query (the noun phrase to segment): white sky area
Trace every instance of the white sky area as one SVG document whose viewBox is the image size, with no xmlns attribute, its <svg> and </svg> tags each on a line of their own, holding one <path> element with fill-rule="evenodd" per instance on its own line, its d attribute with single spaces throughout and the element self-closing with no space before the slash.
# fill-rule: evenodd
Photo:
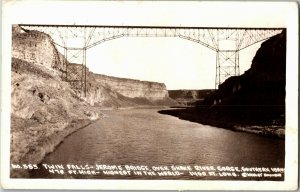
<svg viewBox="0 0 300 192">
<path fill-rule="evenodd" d="M 96 73 L 120 77 L 132 78 L 142 80 L 153 81 L 165 83 L 168 89 L 213 89 L 215 86 L 216 64 L 216 55 L 215 51 L 209 49 L 200 44 L 179 38 L 167 37 L 123 37 L 115 40 L 105 42 L 90 49 L 87 53 L 87 66 Z M 259 43 L 240 52 L 240 66 L 241 74 L 250 67 L 252 59 L 260 45 Z"/>
<path fill-rule="evenodd" d="M 58 1 L 54 3 L 50 1 L 38 2 L 32 3 L 24 1 L 17 2 L 9 0 L 8 4 L 14 4 L 13 8 L 15 14 L 12 15 L 12 23 L 41 24 L 63 24 L 98 25 L 124 25 L 167 26 L 220 27 L 284 27 L 284 22 L 287 18 L 274 16 L 274 10 L 277 8 L 283 10 L 280 3 L 273 5 L 273 9 L 269 9 L 269 4 L 240 2 L 233 3 L 207 2 L 126 2 L 120 1 L 116 2 Z M 179 38 L 163 37 L 165 38 L 145 37 L 124 37 L 110 41 L 107 41 L 92 48 L 87 51 L 87 66 L 93 72 L 112 76 L 159 82 L 165 83 L 168 89 L 206 89 L 215 87 L 216 63 L 216 53 L 213 51 L 199 44 Z M 240 70 L 241 74 L 250 67 L 252 59 L 260 45 L 260 43 L 240 51 Z M 252 12 L 258 5 L 262 8 L 257 13 Z"/>
</svg>

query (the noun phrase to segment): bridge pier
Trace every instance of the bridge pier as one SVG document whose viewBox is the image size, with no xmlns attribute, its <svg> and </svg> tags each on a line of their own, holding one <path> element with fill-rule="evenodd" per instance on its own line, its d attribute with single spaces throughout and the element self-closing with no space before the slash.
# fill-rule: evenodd
<svg viewBox="0 0 300 192">
<path fill-rule="evenodd" d="M 83 48 L 76 48 L 64 47 L 64 55 L 66 64 L 65 65 L 65 70 L 66 74 L 65 81 L 69 82 L 72 86 L 74 88 L 79 91 L 80 91 L 80 95 L 86 97 L 87 90 L 86 81 L 87 83 L 87 78 L 86 57 L 86 53 L 87 49 L 85 47 Z"/>
<path fill-rule="evenodd" d="M 237 50 L 217 50 L 216 53 L 216 72 L 215 85 L 215 89 L 218 89 L 218 86 L 225 81 L 228 77 L 241 75 L 240 74 L 239 63 L 239 51 Z"/>
</svg>

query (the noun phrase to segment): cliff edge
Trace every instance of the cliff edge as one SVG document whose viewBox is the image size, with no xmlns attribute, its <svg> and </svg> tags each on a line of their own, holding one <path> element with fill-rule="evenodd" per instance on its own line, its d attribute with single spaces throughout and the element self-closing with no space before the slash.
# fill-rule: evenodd
<svg viewBox="0 0 300 192">
<path fill-rule="evenodd" d="M 11 151 L 10 160 L 12 164 L 19 164 L 23 163 L 38 164 L 44 157 L 48 153 L 52 152 L 57 145 L 67 136 L 77 130 L 84 127 L 101 118 L 105 118 L 107 116 L 99 111 L 104 108 L 136 107 L 143 105 L 149 106 L 158 105 L 168 105 L 175 102 L 169 98 L 165 85 L 160 83 L 118 78 L 95 74 L 91 72 L 87 69 L 87 96 L 83 97 L 80 82 L 66 82 L 66 66 L 74 72 L 77 70 L 82 70 L 82 66 L 77 64 L 69 63 L 62 54 L 58 52 L 50 36 L 44 33 L 38 31 L 21 29 L 18 25 L 12 27 L 12 52 L 11 75 Z M 11 172 L 11 177 L 26 177 L 27 172 L 14 169 Z"/>
<path fill-rule="evenodd" d="M 209 96 L 205 98 L 204 102 L 199 102 L 197 107 L 191 109 L 187 109 L 168 111 L 162 111 L 161 113 L 174 115 L 180 118 L 225 128 L 250 132 L 265 135 L 269 135 L 284 138 L 285 128 L 285 91 L 286 77 L 286 30 L 279 34 L 274 36 L 262 43 L 254 58 L 250 69 L 240 76 L 234 76 L 229 78 L 219 86 L 219 89 Z"/>
</svg>

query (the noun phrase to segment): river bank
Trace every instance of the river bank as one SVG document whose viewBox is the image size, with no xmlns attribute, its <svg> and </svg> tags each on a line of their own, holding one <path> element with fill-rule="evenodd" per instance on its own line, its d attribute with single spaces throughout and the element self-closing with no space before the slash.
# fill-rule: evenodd
<svg viewBox="0 0 300 192">
<path fill-rule="evenodd" d="M 35 65 L 18 59 L 12 58 L 11 86 L 11 101 L 10 152 L 10 164 L 31 163 L 35 164 L 40 162 L 46 154 L 52 152 L 55 148 L 64 138 L 80 128 L 84 127 L 103 116 L 98 107 L 90 105 L 77 95 L 67 82 L 62 81 L 60 77 L 57 76 L 55 72 L 42 66 Z M 27 174 L 26 171 L 19 171 L 13 170 L 10 177 L 19 177 Z"/>
<path fill-rule="evenodd" d="M 94 121 L 86 119 L 75 119 L 62 123 L 50 124 L 39 126 L 31 126 L 28 130 L 21 133 L 14 130 L 11 137 L 11 164 L 20 164 L 22 163 L 27 164 L 38 164 L 43 160 L 46 155 L 54 151 L 58 145 L 64 141 L 64 139 L 73 133 L 93 123 Z M 28 177 L 29 173 L 28 170 L 22 169 L 11 169 L 10 176 L 13 178 L 19 178 Z M 11 123 L 15 126 L 22 121 L 14 120 Z M 27 122 L 26 124 L 21 126 L 26 126 Z"/>
<path fill-rule="evenodd" d="M 174 127 L 181 127 L 180 129 L 193 129 L 196 127 L 202 128 L 208 125 L 208 127 L 213 126 L 217 129 L 224 130 L 228 129 L 234 131 L 253 133 L 260 135 L 278 138 L 284 138 L 284 131 L 281 127 L 253 126 L 243 126 L 233 125 L 229 122 L 210 122 L 206 119 L 206 123 L 202 123 L 204 118 L 200 119 L 198 114 L 190 112 L 195 108 L 174 108 L 151 106 L 150 107 L 142 106 L 135 108 L 131 107 L 127 108 L 112 109 L 108 108 L 104 109 L 99 109 L 100 119 L 98 118 L 93 120 L 87 119 L 74 119 L 63 122 L 59 122 L 51 124 L 49 123 L 40 124 L 35 121 L 25 121 L 19 118 L 13 118 L 12 123 L 13 129 L 11 143 L 12 148 L 11 153 L 11 162 L 36 164 L 43 163 L 45 156 L 47 160 L 48 155 L 52 156 L 52 154 L 60 144 L 64 143 L 68 136 L 73 137 L 74 134 L 78 136 L 76 132 L 84 128 L 100 126 L 100 129 L 105 133 L 109 127 L 115 127 L 118 132 L 123 132 L 125 138 L 127 134 L 123 131 L 133 133 L 132 127 L 145 127 L 144 134 L 148 134 L 153 128 L 160 136 L 164 130 L 170 130 Z M 11 178 L 23 178 L 29 177 L 29 172 L 25 170 L 19 170 L 13 169 L 11 172 Z M 157 140 L 161 136 L 157 138 L 153 135 L 152 140 Z M 179 118 L 179 119 L 169 116 L 165 116 L 165 114 L 171 115 Z M 138 133 L 137 137 L 143 138 L 144 136 Z M 109 137 L 113 137 L 114 133 L 110 132 Z M 23 130 L 21 135 L 20 131 L 24 127 L 29 127 Z M 94 142 L 99 143 L 99 140 L 95 141 L 91 140 L 89 143 Z M 115 137 L 122 137 L 117 132 Z M 190 125 L 189 121 L 198 123 Z M 172 141 L 178 140 L 180 138 L 176 137 Z M 144 144 L 151 143 L 150 140 Z M 86 144 L 80 142 L 81 146 Z M 118 157 L 120 154 L 115 153 Z M 170 136 L 166 136 L 171 140 Z M 159 150 L 158 148 L 151 150 Z M 104 147 L 107 144 L 103 143 Z M 81 140 L 77 138 L 75 140 Z M 132 162 L 126 162 L 130 164 Z"/>
<path fill-rule="evenodd" d="M 110 116 L 109 114 L 119 111 L 148 108 L 149 109 L 167 109 L 167 106 L 141 106 L 137 107 L 105 108 L 93 107 L 89 106 L 88 109 L 93 112 L 86 112 L 86 116 L 78 117 L 73 117 L 70 119 L 60 120 L 56 122 L 46 121 L 41 123 L 35 119 L 27 119 L 27 120 L 13 116 L 11 120 L 11 151 L 10 158 L 12 164 L 37 164 L 41 163 L 44 158 L 49 154 L 53 152 L 67 137 L 71 135 L 77 131 L 86 127 L 104 118 L 108 118 Z M 29 176 L 28 170 L 12 169 L 9 175 L 13 178 L 23 178 Z"/>
<path fill-rule="evenodd" d="M 207 96 L 201 101 L 197 101 L 192 108 L 186 108 L 161 111 L 161 113 L 176 116 L 178 118 L 212 126 L 226 128 L 231 130 L 248 132 L 271 137 L 285 138 L 286 110 L 286 31 L 282 29 L 282 32 L 274 36 L 263 42 L 252 60 L 251 67 L 242 74 L 229 77 L 225 81 L 218 85 L 217 89 Z"/>
<path fill-rule="evenodd" d="M 169 105 L 177 103 L 169 98 L 166 87 L 163 83 L 151 82 L 120 78 L 96 74 L 85 68 L 86 73 L 85 91 L 83 91 L 83 80 L 78 76 L 83 70 L 82 65 L 69 62 L 57 49 L 50 35 L 45 33 L 34 30 L 27 30 L 15 24 L 12 28 L 12 55 L 11 62 L 4 65 L 11 65 L 11 80 L 10 137 L 10 164 L 31 163 L 35 164 L 40 162 L 46 154 L 52 152 L 57 145 L 64 140 L 66 136 L 100 118 L 105 116 L 105 114 L 99 113 L 100 109 L 105 108 L 118 109 L 123 107 L 127 107 L 147 105 L 159 106 L 164 105 Z M 14 177 L 20 174 L 12 171 L 11 175 Z"/>
<path fill-rule="evenodd" d="M 178 119 L 172 116 L 159 114 L 158 111 L 166 108 L 157 109 L 140 108 L 138 109 L 116 110 L 105 111 L 106 117 L 86 127 L 75 132 L 69 136 L 57 147 L 55 151 L 49 154 L 43 159 L 42 164 L 60 164 L 64 166 L 68 164 L 79 165 L 120 165 L 124 167 L 125 165 L 146 166 L 150 167 L 155 166 L 165 166 L 178 165 L 195 166 L 199 165 L 204 166 L 212 165 L 210 166 L 265 167 L 284 167 L 285 141 L 280 139 L 263 137 L 258 135 L 218 128 Z M 68 174 L 67 170 L 64 175 L 53 174 L 44 169 L 40 169 L 31 173 L 30 178 L 57 178 L 90 179 L 202 179 L 212 179 L 201 177 L 193 177 L 186 175 L 175 177 L 156 177 L 138 176 L 106 175 L 100 174 L 96 175 Z M 264 180 L 282 180 L 282 178 L 257 178 Z M 233 178 L 247 180 L 254 178 L 240 178 Z M 214 179 L 224 179 L 221 176 Z"/>
<path fill-rule="evenodd" d="M 251 133 L 264 136 L 285 139 L 285 128 L 283 124 L 275 125 L 271 125 L 266 123 L 262 123 L 257 121 L 249 121 L 246 119 L 239 119 L 235 117 L 227 115 L 233 113 L 230 111 L 226 111 L 226 109 L 222 109 L 222 114 L 226 114 L 220 117 L 216 110 L 213 115 L 208 107 L 201 107 L 197 106 L 199 107 L 177 108 L 165 110 L 160 110 L 159 113 L 174 116 L 180 118 L 178 119 L 186 120 L 212 126 L 219 127 L 235 131 L 239 131 Z M 259 112 L 262 113 L 262 111 Z"/>
</svg>

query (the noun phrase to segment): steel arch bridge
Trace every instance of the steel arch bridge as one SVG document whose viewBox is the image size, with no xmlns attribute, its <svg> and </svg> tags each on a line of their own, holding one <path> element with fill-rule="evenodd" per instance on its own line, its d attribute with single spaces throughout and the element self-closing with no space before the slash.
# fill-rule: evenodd
<svg viewBox="0 0 300 192">
<path fill-rule="evenodd" d="M 284 28 L 262 28 L 216 27 L 194 27 L 172 26 L 124 26 L 102 25 L 48 25 L 26 24 L 19 24 L 20 27 L 29 30 L 36 30 L 50 35 L 54 44 L 64 50 L 63 53 L 66 59 L 65 80 L 71 82 L 79 81 L 81 84 L 81 88 L 86 97 L 86 85 L 87 81 L 86 68 L 86 51 L 91 48 L 97 45 L 107 41 L 123 37 L 176 37 L 188 40 L 202 45 L 210 49 L 216 53 L 216 66 L 215 89 L 230 76 L 240 75 L 239 64 L 239 52 L 244 49 L 256 43 L 266 40 L 275 35 L 281 33 Z M 79 73 L 68 68 L 69 63 L 74 63 L 81 64 L 82 68 L 82 72 Z"/>
</svg>

